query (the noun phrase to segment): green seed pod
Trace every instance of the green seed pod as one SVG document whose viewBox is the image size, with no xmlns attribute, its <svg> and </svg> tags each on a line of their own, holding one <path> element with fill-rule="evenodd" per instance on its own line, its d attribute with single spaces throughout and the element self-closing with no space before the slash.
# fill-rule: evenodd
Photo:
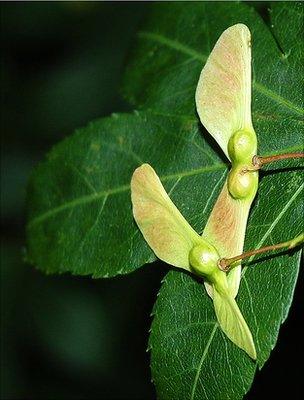
<svg viewBox="0 0 304 400">
<path fill-rule="evenodd" d="M 204 277 L 211 282 L 214 281 L 213 277 L 219 269 L 218 270 L 217 264 L 220 258 L 219 254 L 213 246 L 207 242 L 202 239 L 201 243 L 197 245 L 192 248 L 189 254 L 189 262 L 192 270 L 199 275 Z"/>
<path fill-rule="evenodd" d="M 255 194 L 257 189 L 257 172 L 244 173 L 243 169 L 246 168 L 241 166 L 239 167 L 231 169 L 228 176 L 228 188 L 231 195 L 234 199 L 245 199 Z"/>
<path fill-rule="evenodd" d="M 249 158 L 251 160 L 255 154 L 257 145 L 256 136 L 254 132 L 245 130 L 239 130 L 234 133 L 229 140 L 228 145 L 228 152 L 229 156 L 233 162 L 238 163 L 242 163 L 247 162 Z"/>
</svg>

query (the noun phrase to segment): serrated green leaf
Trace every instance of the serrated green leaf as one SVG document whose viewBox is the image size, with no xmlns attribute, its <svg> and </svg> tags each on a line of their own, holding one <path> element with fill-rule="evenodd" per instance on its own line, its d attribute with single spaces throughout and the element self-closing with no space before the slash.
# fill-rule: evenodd
<svg viewBox="0 0 304 400">
<path fill-rule="evenodd" d="M 253 38 L 253 123 L 258 136 L 260 154 L 265 155 L 296 150 L 302 148 L 303 116 L 303 47 L 300 42 L 302 4 L 274 4 L 271 16 L 273 27 L 272 31 L 248 5 L 221 3 L 202 3 L 156 3 L 144 30 L 140 33 L 126 77 L 125 92 L 137 107 L 149 109 L 132 115 L 119 115 L 92 123 L 55 147 L 34 173 L 28 189 L 29 221 L 27 228 L 28 259 L 42 270 L 49 272 L 67 272 L 104 277 L 131 272 L 145 263 L 153 261 L 154 257 L 138 230 L 132 217 L 129 186 L 132 173 L 137 166 L 145 162 L 155 166 L 166 189 L 181 212 L 197 232 L 201 233 L 225 179 L 227 167 L 221 159 L 221 153 L 201 126 L 195 111 L 194 93 L 201 69 L 214 43 L 225 28 L 238 22 L 248 24 Z M 151 339 L 153 375 L 160 399 L 239 399 L 249 389 L 256 366 L 244 353 L 226 339 L 217 326 L 213 308 L 202 284 L 186 274 L 174 271 L 169 273 L 156 306 Z M 237 300 L 256 341 L 259 367 L 263 365 L 275 344 L 280 324 L 287 316 L 297 276 L 299 257 L 297 253 L 276 258 L 267 258 L 261 264 L 247 268 Z M 246 249 L 288 239 L 301 231 L 301 179 L 299 171 L 293 170 L 275 174 L 263 174 L 260 190 L 249 221 Z M 293 20 L 293 24 L 286 24 L 286 15 Z M 289 166 L 299 165 L 290 161 Z"/>
<path fill-rule="evenodd" d="M 213 144 L 209 145 L 209 137 L 202 138 L 200 123 L 196 117 L 174 115 L 162 116 L 151 110 L 148 114 L 119 116 L 93 123 L 53 149 L 47 160 L 35 171 L 28 190 L 29 217 L 28 232 L 28 259 L 40 268 L 49 272 L 71 272 L 75 274 L 91 274 L 95 276 L 111 276 L 132 271 L 147 262 L 155 259 L 136 229 L 130 213 L 129 183 L 133 170 L 141 163 L 148 162 L 157 167 L 168 189 L 175 183 L 173 195 L 179 208 L 198 232 L 202 231 L 208 212 L 213 204 L 222 183 L 217 180 L 224 172 L 220 157 L 213 149 Z M 268 140 L 265 147 L 269 154 L 298 148 L 301 136 L 287 133 L 297 132 L 301 122 L 293 115 L 285 129 L 286 137 L 277 136 L 276 141 Z M 178 3 L 169 7 L 176 7 L 182 15 L 186 10 L 191 16 L 184 16 L 185 24 L 190 17 L 196 18 L 202 14 L 201 9 L 216 12 L 216 7 L 206 8 L 204 4 L 189 4 L 184 10 Z M 266 118 L 261 117 L 258 121 L 267 136 L 268 131 L 280 132 L 275 124 L 269 124 L 269 117 L 266 113 Z M 206 31 L 205 24 L 200 24 L 202 31 L 197 30 L 195 37 L 200 39 L 198 46 L 203 42 L 203 36 Z M 194 107 L 194 87 L 187 103 Z M 187 69 L 187 76 L 196 76 L 191 69 Z M 187 102 L 183 95 L 176 93 L 177 98 Z M 162 14 L 167 5 L 159 5 Z M 207 204 L 204 210 L 200 208 L 199 204 Z M 165 45 L 163 51 L 173 51 Z M 174 68 L 179 80 L 178 69 Z M 200 11 L 193 16 L 195 10 Z M 223 5 L 225 11 L 228 5 Z M 176 13 L 177 18 L 183 18 Z M 208 187 L 204 184 L 208 181 Z"/>
<path fill-rule="evenodd" d="M 155 165 L 166 190 L 171 194 L 175 203 L 186 218 L 198 232 L 202 231 L 205 210 L 210 210 L 211 204 L 218 192 L 221 179 L 226 173 L 226 166 L 204 141 L 200 138 L 198 121 L 189 119 L 158 116 L 148 113 L 136 113 L 132 115 L 118 115 L 92 123 L 55 147 L 34 173 L 28 189 L 29 219 L 27 230 L 29 260 L 43 270 L 50 272 L 69 272 L 82 275 L 89 274 L 95 277 L 105 277 L 128 273 L 148 262 L 155 261 L 155 257 L 142 237 L 133 219 L 130 194 L 130 180 L 135 168 L 145 162 Z M 203 195 L 200 188 L 205 188 Z M 203 204 L 203 211 L 198 205 Z"/>
<path fill-rule="evenodd" d="M 175 112 L 183 115 L 196 116 L 195 105 L 193 94 L 195 90 L 202 67 L 220 35 L 226 28 L 239 22 L 246 24 L 250 28 L 252 39 L 253 73 L 253 117 L 255 129 L 260 119 L 284 120 L 285 115 L 292 115 L 297 123 L 303 116 L 303 92 L 298 84 L 292 91 L 288 83 L 292 84 L 296 81 L 303 83 L 303 63 L 298 62 L 303 58 L 303 47 L 300 40 L 303 24 L 302 17 L 303 3 L 280 3 L 273 8 L 271 15 L 274 26 L 272 31 L 252 8 L 243 4 L 226 2 L 219 5 L 214 3 L 202 2 L 198 4 L 189 2 L 176 4 L 164 3 L 153 8 L 151 15 L 142 30 L 138 32 L 138 40 L 133 52 L 133 57 L 127 68 L 124 87 L 125 97 L 137 107 L 151 108 L 162 113 Z M 280 49 L 273 36 L 278 30 L 283 33 L 277 36 L 282 43 Z M 293 21 L 293 26 L 289 27 L 284 23 L 287 14 Z"/>
<path fill-rule="evenodd" d="M 139 36 L 125 80 L 125 94 L 138 107 L 150 108 L 159 113 L 196 115 L 193 95 L 201 67 L 220 34 L 229 26 L 241 22 L 249 26 L 253 40 L 253 95 L 252 102 L 253 120 L 259 143 L 259 155 L 271 151 L 286 152 L 302 148 L 303 126 L 303 43 L 297 39 L 303 35 L 303 4 L 278 3 L 273 6 L 271 13 L 272 30 L 248 5 L 230 4 L 183 3 L 179 4 L 163 4 L 155 7 L 151 17 Z M 169 272 L 155 307 L 150 344 L 152 351 L 152 373 L 160 399 L 239 399 L 249 390 L 257 366 L 223 336 L 217 325 L 212 305 L 202 285 L 186 275 Z M 285 320 L 291 302 L 299 264 L 299 255 L 268 257 L 259 265 L 243 270 L 245 274 L 237 301 L 253 333 L 258 353 L 258 367 L 263 366 L 276 342 L 280 325 Z M 283 241 L 301 232 L 302 195 L 300 172 L 287 170 L 283 173 L 262 174 L 262 180 L 256 201 L 248 225 L 246 248 L 257 248 L 265 244 Z M 286 24 L 286 17 L 293 21 L 292 26 Z M 153 80 L 153 72 L 157 78 Z"/>
<path fill-rule="evenodd" d="M 212 302 L 208 296 L 202 283 L 187 275 L 172 271 L 166 277 L 154 308 L 154 316 L 149 346 L 152 350 L 152 374 L 159 399 L 241 399 L 250 388 L 256 369 L 255 363 L 243 352 L 231 343 L 221 331 L 217 324 Z M 263 366 L 276 342 L 281 323 L 286 319 L 291 302 L 298 273 L 300 258 L 299 252 L 285 253 L 278 256 L 259 257 L 259 262 L 255 259 L 245 266 L 237 302 L 252 333 L 257 352 L 258 368 Z M 246 249 L 262 246 L 267 243 L 277 243 L 300 232 L 302 223 L 303 207 L 301 195 L 303 187 L 298 188 L 299 178 L 296 174 L 280 173 L 264 177 L 259 189 L 258 202 L 249 221 L 247 237 L 245 244 Z M 282 184 L 285 188 L 278 197 L 277 190 Z M 284 206 L 278 213 L 277 203 L 281 201 Z"/>
</svg>

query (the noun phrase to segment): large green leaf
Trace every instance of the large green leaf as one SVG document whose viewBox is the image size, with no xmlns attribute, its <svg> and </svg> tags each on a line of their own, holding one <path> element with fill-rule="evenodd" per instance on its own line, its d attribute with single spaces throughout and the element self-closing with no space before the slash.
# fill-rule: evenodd
<svg viewBox="0 0 304 400">
<path fill-rule="evenodd" d="M 126 75 L 125 92 L 136 108 L 147 109 L 130 115 L 117 115 L 92 123 L 55 147 L 33 174 L 28 190 L 29 223 L 27 227 L 28 259 L 45 272 L 67 272 L 105 277 L 130 272 L 155 258 L 138 231 L 132 217 L 129 186 L 132 173 L 138 165 L 146 161 L 153 166 L 179 209 L 197 231 L 201 232 L 226 176 L 227 166 L 219 149 L 201 126 L 195 112 L 194 93 L 202 66 L 216 40 L 224 29 L 237 22 L 247 23 L 252 33 L 254 66 L 253 118 L 262 155 L 301 149 L 303 125 L 303 76 L 301 63 L 303 49 L 299 42 L 301 27 L 301 5 L 276 3 L 271 13 L 273 32 L 250 7 L 242 4 L 224 3 L 159 3 L 154 6 L 151 17 L 140 34 Z M 240 398 L 250 387 L 256 365 L 228 341 L 217 327 L 211 301 L 206 295 L 202 284 L 184 273 L 174 271 L 169 273 L 156 306 L 151 338 L 153 375 L 160 399 Z M 286 316 L 291 301 L 299 263 L 298 254 L 264 260 L 261 264 L 248 268 L 237 300 L 256 338 L 259 366 L 263 365 L 275 343 L 280 324 Z M 301 178 L 298 169 L 262 176 L 259 194 L 250 218 L 246 243 L 247 248 L 287 239 L 300 231 Z M 286 24 L 286 18 L 292 18 L 293 24 Z"/>
<path fill-rule="evenodd" d="M 137 107 L 150 108 L 158 112 L 196 116 L 194 93 L 202 67 L 220 34 L 228 27 L 239 22 L 246 24 L 252 33 L 253 75 L 253 110 L 254 122 L 258 123 L 262 119 L 283 121 L 290 114 L 297 122 L 303 114 L 303 92 L 299 82 L 303 83 L 303 63 L 300 62 L 303 57 L 303 47 L 300 39 L 303 26 L 301 15 L 303 11 L 303 4 L 277 4 L 272 11 L 273 32 L 253 9 L 244 4 L 224 2 L 220 4 L 204 2 L 198 4 L 194 2 L 186 3 L 181 2 L 176 4 L 168 3 L 160 4 L 153 8 L 150 16 L 144 27 L 138 34 L 137 44 L 134 48 L 132 57 L 126 72 L 124 90 L 126 98 Z M 287 14 L 293 22 L 292 26 L 286 25 Z M 275 33 L 281 46 L 279 48 L 274 38 Z M 292 91 L 290 85 L 294 85 Z"/>
<path fill-rule="evenodd" d="M 196 116 L 182 116 L 175 112 L 173 107 L 169 114 L 166 108 L 162 115 L 153 109 L 150 113 L 118 116 L 96 122 L 78 132 L 54 148 L 46 161 L 39 166 L 33 176 L 28 191 L 29 216 L 28 231 L 28 259 L 42 269 L 49 272 L 69 271 L 75 274 L 90 274 L 100 277 L 112 276 L 130 272 L 147 262 L 155 259 L 140 235 L 132 218 L 130 201 L 129 184 L 132 172 L 141 162 L 148 162 L 154 166 L 169 190 L 174 184 L 173 200 L 196 229 L 201 232 L 222 183 L 215 186 L 225 167 L 220 160 L 221 153 L 213 150 L 214 143 L 209 144 L 209 135 L 202 137 L 200 124 Z M 172 4 L 158 4 L 149 26 L 157 20 L 156 31 L 162 26 L 176 30 L 181 24 L 164 24 L 174 7 L 176 18 L 193 29 L 180 29 L 186 36 L 191 38 L 191 45 L 197 37 L 197 48 L 203 43 L 206 32 L 207 13 L 218 12 L 218 7 L 203 4 L 188 4 L 184 6 Z M 263 100 L 254 102 L 254 106 L 261 104 L 264 114 L 257 118 L 257 123 L 261 127 L 263 148 L 269 153 L 294 149 L 300 142 L 298 114 L 286 107 L 292 114 L 284 128 L 284 136 L 278 134 L 281 130 L 264 107 Z M 192 77 L 193 87 L 190 98 L 175 91 L 171 97 L 182 101 L 184 109 L 194 109 L 194 87 L 199 75 L 202 61 L 195 59 L 195 69 L 187 65 L 186 73 L 173 63 L 179 62 L 179 50 L 163 45 L 162 54 L 166 54 L 171 66 L 161 70 L 162 76 L 166 76 L 166 70 L 173 70 L 179 83 L 183 81 L 182 77 Z M 231 23 L 229 15 L 236 12 L 235 21 L 240 20 L 240 11 L 248 21 L 247 7 L 223 4 L 223 9 L 220 13 L 223 26 Z M 150 68 L 154 86 L 161 85 L 160 72 L 154 69 L 148 58 L 137 63 L 147 63 L 142 68 L 142 75 L 137 68 L 137 80 Z M 190 21 L 204 15 L 205 24 L 197 24 L 198 28 Z M 269 140 L 269 132 L 276 134 L 276 141 Z M 137 85 L 136 77 L 130 77 L 135 89 Z M 167 92 L 159 92 L 160 99 L 167 97 Z M 253 22 L 257 17 L 250 11 L 249 15 Z M 265 32 L 265 26 L 258 22 L 259 27 Z M 168 79 L 167 91 L 170 91 L 170 79 Z M 229 21 L 225 23 L 225 14 Z M 188 56 L 182 52 L 181 57 Z"/>
<path fill-rule="evenodd" d="M 252 32 L 253 40 L 253 121 L 258 135 L 260 154 L 278 150 L 287 151 L 303 148 L 303 44 L 299 39 L 303 34 L 303 5 L 278 3 L 273 5 L 271 12 L 272 31 L 250 7 L 239 4 L 163 4 L 155 7 L 151 17 L 139 36 L 126 76 L 125 91 L 127 98 L 137 106 L 149 108 L 157 113 L 170 115 L 181 114 L 190 118 L 196 115 L 193 95 L 201 67 L 219 35 L 230 25 L 240 22 L 246 23 Z M 152 373 L 160 399 L 239 399 L 247 392 L 252 382 L 257 367 L 242 351 L 233 346 L 222 333 L 217 325 L 212 303 L 206 294 L 203 285 L 189 276 L 173 270 L 166 277 L 153 312 L 154 316 L 150 340 L 152 352 Z M 259 264 L 244 269 L 240 292 L 237 300 L 253 333 L 258 353 L 257 365 L 262 368 L 276 342 L 280 325 L 286 318 L 291 301 L 298 272 L 299 255 L 286 255 L 275 258 L 263 258 Z M 249 249 L 284 240 L 300 232 L 303 227 L 302 189 L 299 171 L 287 171 L 275 174 L 263 174 L 257 199 L 249 221 L 245 247 Z M 292 26 L 286 24 L 287 19 L 294 21 Z"/>
<path fill-rule="evenodd" d="M 185 274 L 173 271 L 166 276 L 153 312 L 154 316 L 149 346 L 152 350 L 152 373 L 160 399 L 240 399 L 248 390 L 251 385 L 256 369 L 255 363 L 241 350 L 231 343 L 221 331 L 217 324 L 212 302 L 206 292 L 202 283 Z M 299 253 L 285 254 L 275 257 L 260 257 L 258 263 L 250 262 L 243 270 L 243 275 L 237 301 L 252 332 L 257 351 L 259 368 L 263 366 L 276 342 L 280 325 L 286 318 L 292 299 L 298 272 L 300 257 Z M 257 203 L 250 218 L 245 248 L 259 247 L 266 243 L 276 243 L 299 233 L 301 229 L 303 210 L 303 202 L 299 185 L 299 176 L 295 173 L 281 173 L 263 177 Z M 284 190 L 278 195 L 277 188 L 283 186 Z M 285 206 L 278 209 L 278 203 Z"/>
<path fill-rule="evenodd" d="M 70 272 L 74 274 L 91 274 L 97 277 L 106 277 L 130 272 L 155 258 L 142 237 L 133 219 L 131 207 L 130 190 L 130 181 L 134 169 L 142 163 L 147 162 L 154 166 L 167 190 L 171 192 L 174 201 L 194 228 L 201 232 L 205 211 L 210 211 L 212 203 L 217 195 L 227 167 L 201 138 L 198 129 L 198 121 L 175 117 L 164 117 L 142 112 L 131 115 L 117 115 L 92 123 L 55 147 L 48 156 L 46 161 L 39 166 L 33 176 L 28 189 L 29 221 L 27 229 L 28 236 L 28 259 L 46 272 Z"/>
</svg>

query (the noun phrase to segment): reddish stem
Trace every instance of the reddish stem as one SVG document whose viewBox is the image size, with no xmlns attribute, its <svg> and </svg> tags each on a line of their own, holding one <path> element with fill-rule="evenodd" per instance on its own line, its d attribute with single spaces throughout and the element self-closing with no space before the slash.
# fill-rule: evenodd
<svg viewBox="0 0 304 400">
<path fill-rule="evenodd" d="M 257 249 L 245 252 L 237 256 L 230 258 L 223 258 L 220 260 L 218 264 L 220 269 L 227 272 L 230 268 L 231 265 L 240 260 L 246 258 L 250 257 L 254 255 L 263 253 L 283 248 L 287 248 L 290 249 L 299 245 L 303 243 L 304 241 L 304 235 L 302 234 L 297 237 L 288 241 L 273 245 L 266 246 L 259 249 Z"/>
</svg>

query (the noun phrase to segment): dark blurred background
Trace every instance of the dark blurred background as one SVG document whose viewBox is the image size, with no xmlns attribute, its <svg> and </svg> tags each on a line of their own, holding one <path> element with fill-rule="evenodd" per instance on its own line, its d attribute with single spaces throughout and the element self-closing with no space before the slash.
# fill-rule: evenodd
<svg viewBox="0 0 304 400">
<path fill-rule="evenodd" d="M 125 277 L 107 280 L 96 280 L 68 276 L 46 276 L 22 262 L 25 239 L 25 198 L 26 182 L 32 169 L 52 145 L 93 119 L 119 111 L 128 111 L 128 107 L 121 98 L 119 89 L 128 51 L 134 40 L 134 34 L 149 8 L 148 3 L 97 3 L 93 2 L 31 3 L 5 3 L 1 2 L 1 262 L 1 399 L 155 399 L 154 387 L 150 382 L 149 355 L 146 351 L 151 311 L 165 268 L 154 264 Z M 293 366 L 297 359 L 301 359 L 303 332 L 299 322 L 303 317 L 303 284 L 299 281 L 294 301 L 287 323 L 282 327 L 278 344 L 265 368 L 259 374 L 247 399 L 263 398 L 269 391 L 274 397 L 288 391 L 292 398 L 301 398 L 300 370 Z M 262 12 L 264 3 L 257 5 Z"/>
</svg>

